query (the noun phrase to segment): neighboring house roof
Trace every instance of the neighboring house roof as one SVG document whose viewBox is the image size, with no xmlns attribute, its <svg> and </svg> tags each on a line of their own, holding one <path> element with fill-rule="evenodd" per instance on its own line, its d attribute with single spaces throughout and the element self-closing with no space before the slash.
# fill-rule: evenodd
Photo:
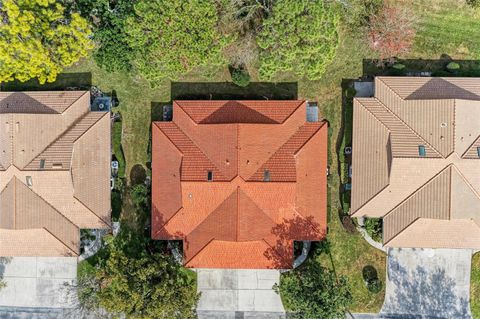
<svg viewBox="0 0 480 319">
<path fill-rule="evenodd" d="M 90 95 L 88 91 L 68 91 L 66 92 L 0 92 L 0 256 L 74 256 L 79 254 L 80 228 L 108 228 L 110 223 L 110 118 L 108 112 L 90 112 Z"/>
<path fill-rule="evenodd" d="M 184 243 L 184 262 L 187 267 L 200 268 L 291 268 L 293 263 L 293 240 L 322 240 L 326 232 L 326 208 L 327 122 L 306 122 L 306 101 L 175 101 L 173 107 L 173 122 L 154 122 L 152 126 L 152 238 L 157 239 L 181 239 Z M 210 173 L 213 181 L 207 181 Z"/>
<path fill-rule="evenodd" d="M 480 248 L 480 80 L 476 78 L 379 77 L 375 78 L 375 96 L 371 98 L 354 98 L 353 130 L 352 197 L 351 207 L 354 216 L 383 217 L 383 239 L 386 246 L 409 247 Z"/>
</svg>

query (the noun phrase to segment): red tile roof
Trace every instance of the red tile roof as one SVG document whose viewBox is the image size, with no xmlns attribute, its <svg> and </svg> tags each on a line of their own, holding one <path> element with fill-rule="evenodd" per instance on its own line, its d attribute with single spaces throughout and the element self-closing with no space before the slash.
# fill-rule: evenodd
<svg viewBox="0 0 480 319">
<path fill-rule="evenodd" d="M 184 243 L 184 262 L 187 267 L 202 268 L 291 268 L 293 261 L 293 240 L 322 240 L 326 232 L 326 203 L 327 127 L 326 122 L 306 122 L 306 101 L 175 101 L 174 106 L 174 118 L 172 122 L 155 122 L 152 126 L 152 237 L 156 239 L 181 239 Z M 209 171 L 214 178 L 208 182 Z M 269 181 L 264 181 L 264 175 L 268 175 Z"/>
</svg>

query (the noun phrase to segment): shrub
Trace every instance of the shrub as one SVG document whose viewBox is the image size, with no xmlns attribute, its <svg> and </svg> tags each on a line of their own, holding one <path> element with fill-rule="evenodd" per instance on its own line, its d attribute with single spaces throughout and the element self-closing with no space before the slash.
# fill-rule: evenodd
<svg viewBox="0 0 480 319">
<path fill-rule="evenodd" d="M 365 229 L 372 239 L 378 242 L 382 242 L 382 220 L 379 218 L 365 218 L 364 225 Z"/>
<path fill-rule="evenodd" d="M 367 284 L 367 289 L 372 293 L 379 293 L 382 289 L 382 283 L 377 277 L 377 279 L 372 281 Z"/>
<path fill-rule="evenodd" d="M 348 306 L 352 300 L 350 288 L 345 277 L 341 276 L 337 277 L 335 273 L 331 270 L 322 266 L 317 262 L 310 260 L 298 268 L 285 273 L 281 277 L 280 284 L 274 286 L 274 290 L 281 295 L 286 308 L 290 313 L 288 318 L 297 319 L 338 318 L 344 318 Z"/>
<path fill-rule="evenodd" d="M 145 182 L 146 178 L 146 172 L 143 166 L 139 164 L 137 164 L 133 166 L 130 172 L 130 181 L 131 185 L 135 185 L 142 184 Z"/>
<path fill-rule="evenodd" d="M 345 90 L 345 97 L 348 99 L 350 99 L 354 97 L 356 93 L 356 90 L 352 87 L 350 87 Z"/>
<path fill-rule="evenodd" d="M 344 228 L 348 233 L 352 234 L 356 232 L 356 228 L 353 222 L 351 217 L 349 216 L 343 216 L 342 219 L 342 224 Z"/>
<path fill-rule="evenodd" d="M 451 62 L 447 64 L 446 68 L 451 71 L 457 70 L 460 69 L 460 65 L 458 63 L 454 62 Z"/>
<path fill-rule="evenodd" d="M 378 274 L 376 270 L 373 266 L 369 265 L 368 265 L 363 268 L 362 273 L 363 278 L 368 290 L 373 293 L 377 293 L 381 291 L 382 287 L 382 284 L 379 278 L 378 279 Z"/>
<path fill-rule="evenodd" d="M 399 70 L 403 70 L 405 67 L 405 65 L 400 63 L 395 63 L 392 67 L 395 69 Z"/>
<path fill-rule="evenodd" d="M 117 191 L 113 191 L 111 195 L 112 218 L 113 221 L 118 221 L 119 219 L 122 207 L 122 195 L 121 193 Z"/>
<path fill-rule="evenodd" d="M 238 86 L 243 87 L 245 87 L 249 85 L 250 81 L 250 76 L 247 70 L 246 70 L 242 68 L 233 68 L 231 72 L 231 74 L 232 82 Z"/>
<path fill-rule="evenodd" d="M 470 6 L 474 8 L 479 8 L 480 6 L 480 0 L 466 0 L 466 3 Z"/>
<path fill-rule="evenodd" d="M 345 191 L 347 192 L 343 192 L 341 196 L 342 198 L 343 213 L 348 214 L 350 209 L 350 192 Z"/>
</svg>

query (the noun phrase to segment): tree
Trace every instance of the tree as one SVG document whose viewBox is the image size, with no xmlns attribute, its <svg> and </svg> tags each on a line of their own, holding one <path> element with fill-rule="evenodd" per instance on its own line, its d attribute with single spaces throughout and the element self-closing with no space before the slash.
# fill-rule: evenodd
<svg viewBox="0 0 480 319">
<path fill-rule="evenodd" d="M 190 0 L 181 1 L 159 0 L 140 0 L 134 4 L 135 14 L 127 17 L 125 24 L 128 45 L 134 52 L 133 64 L 144 77 L 153 83 L 165 78 L 175 79 L 199 66 L 210 65 L 219 65 L 224 63 L 222 51 L 229 39 L 221 36 L 217 29 L 218 15 L 214 1 Z"/>
<path fill-rule="evenodd" d="M 342 20 L 346 27 L 352 32 L 359 33 L 359 31 L 363 32 L 365 27 L 368 26 L 369 21 L 372 16 L 376 15 L 382 6 L 384 1 L 382 0 L 338 0 L 338 2 L 342 7 L 343 14 L 342 15 Z"/>
<path fill-rule="evenodd" d="M 91 31 L 87 21 L 77 13 L 66 12 L 65 8 L 54 0 L 2 0 L 0 6 L 0 83 L 15 80 L 26 81 L 32 78 L 37 78 L 40 83 L 53 82 L 61 71 L 87 55 L 88 50 L 94 46 L 89 38 Z"/>
<path fill-rule="evenodd" d="M 105 238 L 106 244 L 104 250 L 100 255 L 93 276 L 83 276 L 80 281 L 79 288 L 80 308 L 85 305 L 91 313 L 99 312 L 95 308 L 103 309 L 113 314 L 125 314 L 128 318 L 139 319 L 185 319 L 196 318 L 195 309 L 199 296 L 195 289 L 195 279 L 188 275 L 187 271 L 182 268 L 167 251 L 164 243 L 152 241 L 139 235 L 137 231 L 131 230 L 123 224 L 120 232 L 115 238 L 110 235 Z"/>
<path fill-rule="evenodd" d="M 378 13 L 370 18 L 369 30 L 368 35 L 371 48 L 379 53 L 381 61 L 388 59 L 392 62 L 394 57 L 409 52 L 409 51 L 413 44 L 416 32 L 414 27 L 415 17 L 411 11 L 406 6 L 398 7 L 393 7 L 385 4 Z"/>
<path fill-rule="evenodd" d="M 93 56 L 97 64 L 109 72 L 120 71 L 128 72 L 132 70 L 133 51 L 128 45 L 126 40 L 128 36 L 125 31 L 125 20 L 128 16 L 133 14 L 133 7 L 134 1 L 128 0 L 64 0 L 74 9 L 80 11 L 82 16 L 89 20 L 94 29 L 93 40 L 97 43 Z"/>
<path fill-rule="evenodd" d="M 271 14 L 263 21 L 262 29 L 257 38 L 257 42 L 260 48 L 260 77 L 269 80 L 273 78 L 277 72 L 293 71 L 296 75 L 314 80 L 319 79 L 323 74 L 327 66 L 335 56 L 338 44 L 338 32 L 340 16 L 338 7 L 332 2 L 312 0 L 286 0 L 274 2 Z"/>
<path fill-rule="evenodd" d="M 308 262 L 297 269 L 283 274 L 279 285 L 274 286 L 275 290 L 280 293 L 287 309 L 291 311 L 291 318 L 306 319 L 328 318 L 330 319 L 341 318 L 345 318 L 345 312 L 351 300 L 351 295 L 345 278 L 341 276 L 338 280 L 333 272 L 323 267 L 317 262 L 313 260 L 309 260 Z"/>
<path fill-rule="evenodd" d="M 136 184 L 130 190 L 130 196 L 134 209 L 139 217 L 136 224 L 122 220 L 120 231 L 116 237 L 109 235 L 104 238 L 104 247 L 90 260 L 94 265 L 82 265 L 77 288 L 80 303 L 76 306 L 78 313 L 96 315 L 103 317 L 114 316 L 124 314 L 129 318 L 138 319 L 196 319 L 195 308 L 199 298 L 195 288 L 196 284 L 192 272 L 185 269 L 178 263 L 167 247 L 166 242 L 151 240 L 150 235 L 144 236 L 144 216 L 150 212 L 150 191 L 144 184 Z"/>
</svg>

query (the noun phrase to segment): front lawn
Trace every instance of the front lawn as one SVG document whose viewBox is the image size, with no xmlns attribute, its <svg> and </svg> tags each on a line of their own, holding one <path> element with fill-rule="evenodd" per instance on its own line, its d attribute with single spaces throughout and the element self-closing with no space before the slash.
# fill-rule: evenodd
<svg viewBox="0 0 480 319">
<path fill-rule="evenodd" d="M 415 49 L 412 53 L 412 57 L 421 58 L 439 58 L 444 53 L 449 55 L 458 59 L 477 59 L 480 55 L 480 28 L 478 27 L 479 13 L 467 5 L 465 0 L 411 0 L 399 2 L 402 4 L 407 3 L 413 7 L 413 11 L 418 17 L 418 22 L 419 28 L 415 42 Z"/>
</svg>

